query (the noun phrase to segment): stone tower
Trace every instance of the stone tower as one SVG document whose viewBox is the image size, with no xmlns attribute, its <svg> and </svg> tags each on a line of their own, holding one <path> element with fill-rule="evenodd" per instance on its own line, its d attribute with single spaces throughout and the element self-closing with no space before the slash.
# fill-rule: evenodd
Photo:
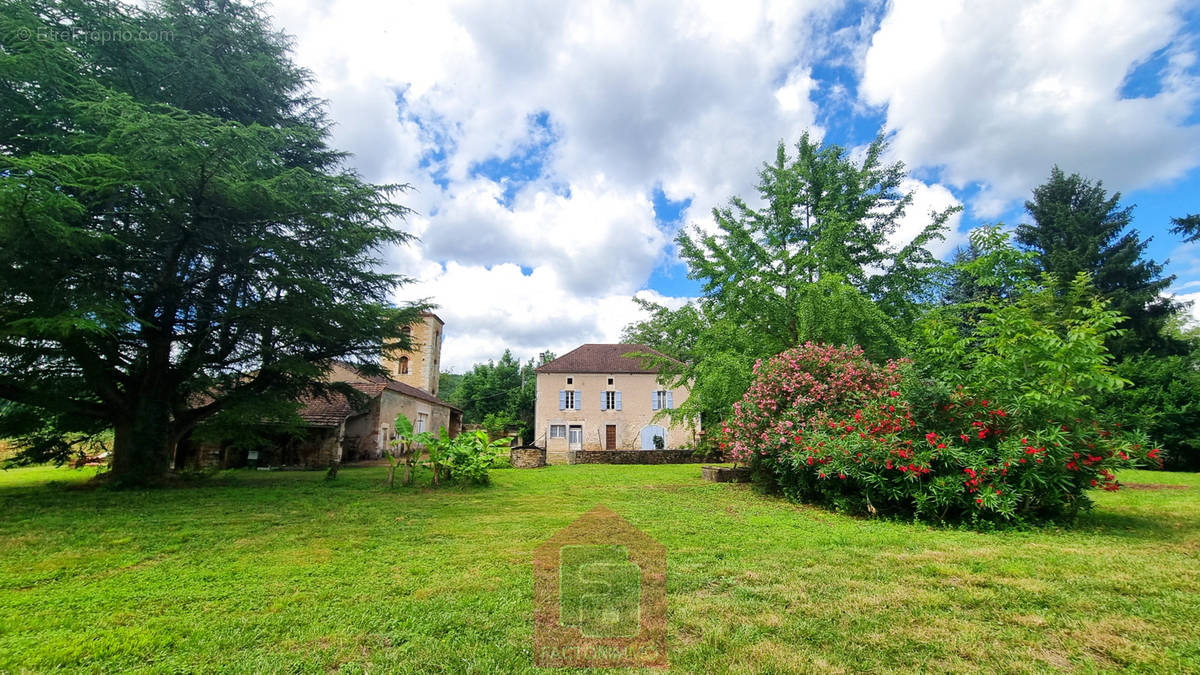
<svg viewBox="0 0 1200 675">
<path fill-rule="evenodd" d="M 439 366 L 444 322 L 436 315 L 430 312 L 422 312 L 422 321 L 404 329 L 411 330 L 412 352 L 395 352 L 384 355 L 383 364 L 392 379 L 426 391 L 435 396 L 438 394 Z"/>
</svg>

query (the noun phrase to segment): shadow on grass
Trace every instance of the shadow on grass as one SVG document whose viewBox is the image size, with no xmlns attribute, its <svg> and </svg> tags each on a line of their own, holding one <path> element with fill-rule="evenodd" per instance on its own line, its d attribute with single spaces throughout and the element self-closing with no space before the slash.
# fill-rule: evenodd
<svg viewBox="0 0 1200 675">
<path fill-rule="evenodd" d="M 1138 514 L 1105 510 L 1096 510 L 1080 516 L 1075 526 L 1066 531 L 1077 533 L 1093 533 L 1133 540 L 1158 541 L 1179 540 L 1194 537 L 1200 527 L 1193 521 L 1165 515 Z"/>
</svg>

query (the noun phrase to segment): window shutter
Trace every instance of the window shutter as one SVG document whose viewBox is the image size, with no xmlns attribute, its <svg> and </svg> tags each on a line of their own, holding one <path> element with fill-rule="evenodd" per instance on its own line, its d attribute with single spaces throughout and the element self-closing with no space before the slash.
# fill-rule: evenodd
<svg viewBox="0 0 1200 675">
<path fill-rule="evenodd" d="M 582 410 L 581 399 L 581 391 L 575 389 L 574 394 L 574 410 Z"/>
<path fill-rule="evenodd" d="M 667 409 L 673 409 L 672 391 L 668 390 L 666 392 L 666 405 Z"/>
<path fill-rule="evenodd" d="M 622 409 L 621 392 L 617 391 L 615 394 L 615 409 L 619 411 Z"/>
<path fill-rule="evenodd" d="M 652 394 L 652 410 L 658 411 L 659 407 L 659 392 L 655 390 Z"/>
<path fill-rule="evenodd" d="M 601 411 L 607 410 L 607 396 L 603 391 L 601 394 Z"/>
<path fill-rule="evenodd" d="M 559 410 L 565 410 L 566 398 L 565 393 L 566 395 L 566 390 L 560 390 L 559 395 Z"/>
</svg>

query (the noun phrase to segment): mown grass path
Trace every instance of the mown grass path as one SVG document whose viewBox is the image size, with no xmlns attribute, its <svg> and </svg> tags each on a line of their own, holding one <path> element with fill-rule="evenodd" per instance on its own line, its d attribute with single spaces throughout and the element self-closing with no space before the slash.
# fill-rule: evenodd
<svg viewBox="0 0 1200 675">
<path fill-rule="evenodd" d="M 1200 671 L 1200 476 L 1129 471 L 1123 482 L 1186 486 L 1182 489 L 1132 489 L 1098 496 L 1098 508 L 1072 530 L 982 533 L 855 519 L 757 494 L 745 485 L 701 483 L 698 466 L 582 466 L 494 471 L 491 488 L 386 490 L 383 468 L 345 468 L 335 482 L 310 472 L 228 472 L 190 487 L 147 492 L 66 489 L 87 476 L 64 468 L 0 471 L 0 671 L 28 669 L 261 672 L 523 671 L 532 669 L 532 552 L 539 542 L 601 502 L 661 542 L 668 550 L 669 655 L 673 670 L 717 672 L 859 671 L 883 669 L 1030 672 L 1050 670 Z"/>
</svg>

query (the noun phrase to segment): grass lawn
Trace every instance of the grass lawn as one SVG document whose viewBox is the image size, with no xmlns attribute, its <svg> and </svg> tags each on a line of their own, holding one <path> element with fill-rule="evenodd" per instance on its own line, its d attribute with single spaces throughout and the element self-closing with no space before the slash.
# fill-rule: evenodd
<svg viewBox="0 0 1200 675">
<path fill-rule="evenodd" d="M 855 519 L 757 494 L 746 486 L 702 483 L 698 466 L 562 466 L 536 470 L 497 470 L 488 489 L 385 489 L 383 468 L 345 468 L 334 483 L 320 472 L 228 472 L 190 487 L 140 493 L 69 489 L 88 475 L 67 469 L 31 468 L 0 473 L 0 671 L 27 669 L 186 671 L 413 671 L 488 672 L 532 669 L 532 552 L 540 542 L 601 502 L 667 547 L 669 656 L 673 670 L 720 672 L 911 670 L 1013 671 L 1076 670 L 1200 671 L 1200 475 L 1127 471 L 1124 483 L 1186 485 L 1184 489 L 1130 489 L 1098 495 L 1098 508 L 1071 531 L 977 533 Z"/>
</svg>

